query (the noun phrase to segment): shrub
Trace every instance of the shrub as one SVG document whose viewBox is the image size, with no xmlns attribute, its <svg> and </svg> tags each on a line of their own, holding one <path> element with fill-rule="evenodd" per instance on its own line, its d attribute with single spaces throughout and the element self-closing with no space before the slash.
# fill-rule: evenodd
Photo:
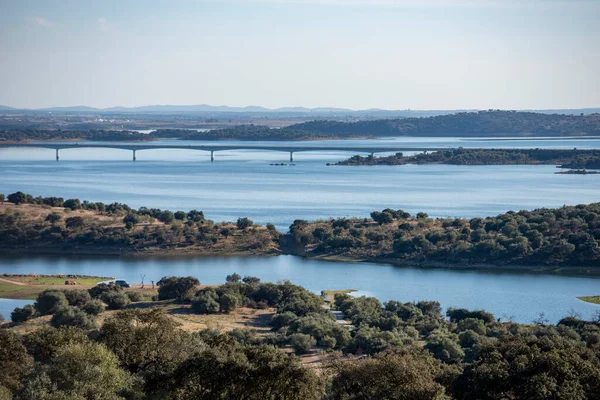
<svg viewBox="0 0 600 400">
<path fill-rule="evenodd" d="M 75 229 L 82 228 L 85 226 L 85 222 L 83 218 L 79 216 L 74 216 L 76 217 L 71 217 L 66 219 L 65 224 L 66 227 L 70 229 Z"/>
<path fill-rule="evenodd" d="M 39 294 L 34 306 L 37 311 L 40 315 L 47 315 L 55 313 L 59 309 L 64 308 L 68 306 L 68 302 L 65 295 L 62 291 L 54 290 L 46 290 Z"/>
<path fill-rule="evenodd" d="M 234 272 L 233 274 L 227 276 L 226 278 L 226 282 L 231 283 L 235 283 L 240 282 L 242 278 L 241 275 L 238 274 Z"/>
<path fill-rule="evenodd" d="M 80 307 L 90 301 L 91 297 L 88 291 L 82 290 L 66 290 L 63 292 L 70 306 Z"/>
<path fill-rule="evenodd" d="M 221 295 L 218 301 L 220 306 L 220 308 L 223 312 L 228 313 L 241 306 L 242 300 L 239 296 L 233 293 L 225 293 Z"/>
<path fill-rule="evenodd" d="M 88 314 L 93 315 L 97 315 L 103 312 L 105 308 L 104 303 L 101 301 L 97 299 L 93 299 L 88 302 L 81 307 L 82 310 Z"/>
<path fill-rule="evenodd" d="M 220 306 L 218 302 L 213 298 L 207 295 L 202 295 L 192 300 L 191 306 L 194 312 L 201 314 L 214 314 L 220 312 Z"/>
<path fill-rule="evenodd" d="M 108 309 L 113 310 L 121 309 L 126 306 L 131 302 L 128 296 L 122 293 L 112 292 L 114 293 L 109 293 L 105 295 L 103 300 L 108 305 Z"/>
<path fill-rule="evenodd" d="M 35 317 L 36 312 L 35 308 L 31 305 L 26 305 L 22 308 L 15 308 L 11 314 L 11 321 L 15 323 L 21 323 L 31 319 Z"/>
<path fill-rule="evenodd" d="M 278 313 L 272 318 L 271 323 L 272 328 L 275 332 L 285 326 L 289 326 L 299 318 L 293 313 L 288 311 L 289 312 Z"/>
<path fill-rule="evenodd" d="M 304 354 L 308 352 L 312 347 L 316 345 L 316 340 L 312 336 L 300 333 L 297 333 L 290 336 L 290 342 L 292 346 L 297 354 Z"/>
<path fill-rule="evenodd" d="M 88 290 L 89 293 L 92 298 L 103 299 L 106 294 L 113 292 L 117 293 L 123 291 L 123 288 L 111 282 L 107 284 L 105 283 L 101 283 L 94 287 Z"/>
<path fill-rule="evenodd" d="M 50 224 L 54 224 L 56 223 L 62 219 L 62 217 L 60 214 L 56 213 L 51 213 L 50 215 L 49 213 L 45 219 L 45 221 L 52 223 Z"/>
<path fill-rule="evenodd" d="M 244 218 L 238 218 L 237 222 L 236 223 L 238 229 L 243 230 L 244 230 L 252 226 L 253 225 L 253 221 L 246 217 L 242 217 Z"/>
<path fill-rule="evenodd" d="M 66 307 L 60 309 L 56 311 L 51 320 L 50 323 L 53 327 L 70 326 L 77 327 L 86 330 L 92 329 L 96 327 L 95 323 L 91 320 L 88 314 L 81 310 L 73 307 Z"/>
<path fill-rule="evenodd" d="M 164 277 L 156 283 L 159 287 L 158 292 L 159 300 L 166 300 L 173 299 L 182 301 L 187 299 L 190 295 L 200 283 L 198 279 L 193 277 Z"/>
<path fill-rule="evenodd" d="M 129 298 L 131 302 L 138 302 L 142 301 L 143 297 L 142 293 L 133 291 L 128 291 L 124 293 L 129 297 Z"/>
</svg>

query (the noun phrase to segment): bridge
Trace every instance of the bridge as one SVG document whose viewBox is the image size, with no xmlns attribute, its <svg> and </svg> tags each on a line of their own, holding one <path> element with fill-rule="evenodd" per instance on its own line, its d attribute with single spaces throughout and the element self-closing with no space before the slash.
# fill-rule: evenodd
<svg viewBox="0 0 600 400">
<path fill-rule="evenodd" d="M 322 146 L 300 145 L 288 146 L 246 145 L 168 145 L 164 144 L 110 143 L 93 143 L 89 142 L 71 143 L 59 143 L 45 142 L 38 143 L 0 144 L 0 149 L 5 148 L 35 148 L 52 149 L 56 151 L 56 161 L 60 160 L 60 150 L 87 148 L 95 148 L 116 149 L 132 151 L 133 155 L 133 161 L 136 161 L 136 152 L 144 150 L 169 149 L 174 149 L 193 150 L 210 152 L 211 161 L 215 161 L 214 153 L 219 151 L 236 150 L 255 150 L 287 152 L 290 156 L 290 162 L 294 161 L 294 153 L 298 152 L 315 151 L 337 151 L 363 153 L 371 154 L 380 153 L 410 151 L 416 152 L 449 150 L 449 148 L 443 148 L 395 146 Z"/>
</svg>

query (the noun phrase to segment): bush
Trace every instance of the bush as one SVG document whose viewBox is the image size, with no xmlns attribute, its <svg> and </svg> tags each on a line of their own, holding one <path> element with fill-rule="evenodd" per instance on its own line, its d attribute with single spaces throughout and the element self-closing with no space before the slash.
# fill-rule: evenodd
<svg viewBox="0 0 600 400">
<path fill-rule="evenodd" d="M 102 299 L 108 294 L 113 292 L 116 293 L 123 291 L 123 288 L 119 286 L 114 284 L 114 282 L 107 283 L 101 283 L 94 287 L 88 290 L 88 292 L 92 298 Z"/>
<path fill-rule="evenodd" d="M 131 302 L 138 302 L 142 301 L 143 297 L 142 293 L 133 291 L 128 291 L 124 293 L 129 297 L 129 298 Z"/>
<path fill-rule="evenodd" d="M 73 210 L 81 209 L 81 203 L 79 199 L 66 199 L 68 200 L 64 201 L 64 207 Z"/>
<path fill-rule="evenodd" d="M 194 312 L 201 314 L 214 314 L 220 312 L 220 306 L 218 302 L 213 298 L 207 295 L 201 295 L 192 300 L 191 306 Z"/>
<path fill-rule="evenodd" d="M 122 308 L 130 304 L 130 300 L 128 296 L 122 293 L 112 292 L 114 293 L 109 293 L 105 296 L 103 300 L 108 305 L 108 309 L 113 310 L 117 310 Z"/>
<path fill-rule="evenodd" d="M 253 225 L 253 221 L 246 217 L 242 217 L 244 218 L 238 218 L 237 222 L 236 223 L 238 229 L 243 230 L 244 230 L 252 226 Z"/>
<path fill-rule="evenodd" d="M 81 329 L 86 330 L 92 329 L 96 327 L 95 323 L 91 320 L 88 314 L 81 310 L 73 307 L 65 307 L 57 310 L 50 321 L 50 325 L 57 328 L 63 326 L 68 326 L 77 327 Z"/>
<path fill-rule="evenodd" d="M 87 291 L 83 290 L 64 290 L 64 294 L 70 306 L 80 307 L 82 306 L 91 300 L 91 296 Z"/>
<path fill-rule="evenodd" d="M 224 313 L 229 313 L 242 305 L 242 300 L 239 296 L 233 293 L 225 293 L 221 295 L 218 301 L 221 309 Z"/>
<path fill-rule="evenodd" d="M 188 299 L 192 293 L 200 283 L 198 279 L 190 276 L 191 277 L 164 277 L 156 283 L 159 287 L 158 292 L 159 300 L 168 300 L 173 299 L 182 301 Z"/>
<path fill-rule="evenodd" d="M 227 275 L 226 280 L 226 282 L 231 283 L 236 283 L 240 282 L 242 278 L 241 275 L 238 274 L 234 272 L 233 274 L 229 275 Z"/>
<path fill-rule="evenodd" d="M 312 336 L 300 333 L 297 333 L 290 336 L 290 342 L 292 346 L 297 354 L 304 354 L 308 352 L 312 347 L 316 345 L 316 340 Z"/>
<path fill-rule="evenodd" d="M 11 321 L 15 323 L 21 323 L 31 319 L 35 317 L 36 312 L 35 308 L 31 305 L 26 305 L 22 308 L 15 308 L 11 314 Z"/>
<path fill-rule="evenodd" d="M 54 290 L 46 290 L 39 294 L 34 306 L 37 311 L 40 315 L 47 315 L 55 313 L 59 309 L 64 308 L 68 306 L 68 302 L 65 295 L 62 291 Z"/>
<path fill-rule="evenodd" d="M 56 213 L 51 213 L 50 215 L 49 213 L 45 219 L 45 221 L 52 223 L 50 224 L 54 224 L 56 223 L 62 219 L 62 217 L 60 214 Z"/>
<path fill-rule="evenodd" d="M 93 315 L 98 315 L 104 311 L 105 307 L 103 302 L 97 299 L 93 299 L 88 302 L 81 307 L 82 310 L 88 314 Z"/>
<path fill-rule="evenodd" d="M 76 216 L 75 217 L 71 217 L 66 219 L 65 224 L 66 227 L 70 229 L 75 229 L 82 228 L 85 226 L 85 222 L 83 218 L 84 217 Z"/>
</svg>

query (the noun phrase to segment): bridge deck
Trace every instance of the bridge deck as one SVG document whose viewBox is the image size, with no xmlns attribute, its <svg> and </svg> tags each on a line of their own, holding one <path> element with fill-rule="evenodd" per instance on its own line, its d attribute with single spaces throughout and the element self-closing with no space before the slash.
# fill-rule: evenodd
<svg viewBox="0 0 600 400">
<path fill-rule="evenodd" d="M 291 152 L 314 151 L 341 151 L 367 153 L 396 152 L 405 151 L 438 151 L 451 149 L 448 147 L 441 148 L 427 147 L 391 146 L 314 146 L 308 145 L 286 146 L 241 145 L 166 145 L 138 144 L 128 143 L 124 144 L 114 143 L 96 143 L 82 142 L 80 143 L 34 143 L 0 144 L 0 148 L 42 148 L 58 150 L 80 148 L 101 148 L 118 149 L 136 151 L 158 149 L 178 149 L 208 151 L 213 152 L 231 150 L 255 150 L 274 151 Z"/>
</svg>

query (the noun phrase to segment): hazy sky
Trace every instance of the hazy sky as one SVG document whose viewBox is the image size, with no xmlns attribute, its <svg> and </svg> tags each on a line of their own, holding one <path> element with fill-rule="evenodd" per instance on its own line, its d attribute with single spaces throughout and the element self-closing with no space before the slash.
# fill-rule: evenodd
<svg viewBox="0 0 600 400">
<path fill-rule="evenodd" d="M 287 106 L 408 109 L 500 108 L 504 109 L 600 107 L 600 0 L 239 0 L 0 0 L 0 104 L 16 107 L 36 107 L 86 105 L 99 107 L 162 104 L 262 105 L 268 107 Z"/>
</svg>

